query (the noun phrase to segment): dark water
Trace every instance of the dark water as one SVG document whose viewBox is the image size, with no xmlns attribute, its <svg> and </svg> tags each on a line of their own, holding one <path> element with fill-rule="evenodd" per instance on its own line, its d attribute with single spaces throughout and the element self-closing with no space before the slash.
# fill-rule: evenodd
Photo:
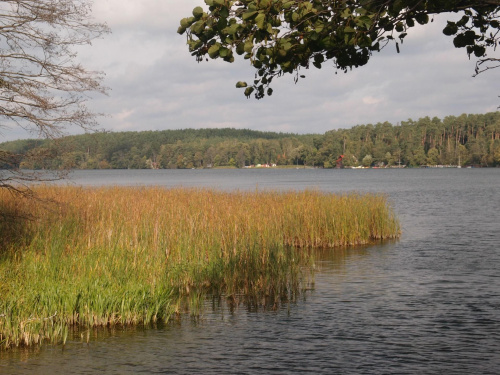
<svg viewBox="0 0 500 375">
<path fill-rule="evenodd" d="M 276 311 L 247 311 L 242 305 L 232 313 L 223 307 L 208 308 L 199 321 L 185 320 L 156 329 L 136 329 L 101 332 L 87 344 L 75 339 L 65 347 L 47 347 L 37 350 L 0 353 L 0 374 L 265 374 L 269 373 L 394 374 L 499 374 L 500 367 L 500 169 L 430 169 L 422 170 L 278 170 L 142 171 L 79 172 L 73 176 L 74 183 L 84 185 L 116 184 L 206 186 L 227 189 L 294 189 L 315 188 L 331 192 L 358 191 L 383 192 L 387 194 L 402 222 L 403 236 L 399 242 L 324 254 L 318 259 L 314 290 L 309 292 L 297 303 L 285 306 Z"/>
</svg>

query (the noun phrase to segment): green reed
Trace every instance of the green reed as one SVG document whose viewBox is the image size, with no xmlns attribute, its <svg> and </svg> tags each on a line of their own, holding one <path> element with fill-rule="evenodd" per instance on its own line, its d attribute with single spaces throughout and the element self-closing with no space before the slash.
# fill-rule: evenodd
<svg viewBox="0 0 500 375">
<path fill-rule="evenodd" d="M 383 196 L 354 194 L 336 195 L 315 191 L 295 192 L 262 191 L 248 192 L 224 192 L 207 189 L 120 188 L 116 187 L 92 188 L 42 186 L 35 189 L 40 201 L 19 199 L 0 191 L 0 211 L 11 214 L 0 221 L 0 348 L 47 343 L 65 342 L 70 328 L 146 324 L 165 321 L 182 312 L 200 313 L 201 302 L 208 295 L 221 296 L 234 303 L 275 306 L 285 300 L 294 298 L 304 285 L 304 278 L 313 261 L 311 249 L 364 244 L 400 236 L 400 228 L 392 210 Z"/>
</svg>

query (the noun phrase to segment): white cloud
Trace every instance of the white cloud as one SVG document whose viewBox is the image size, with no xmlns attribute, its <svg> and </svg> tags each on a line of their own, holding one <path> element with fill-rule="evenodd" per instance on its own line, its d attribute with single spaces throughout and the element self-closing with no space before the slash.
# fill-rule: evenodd
<svg viewBox="0 0 500 375">
<path fill-rule="evenodd" d="M 181 18 L 190 16 L 193 8 L 199 5 L 206 7 L 204 1 L 192 0 L 100 0 L 94 2 L 93 13 L 95 18 L 106 23 L 115 29 L 135 27 L 145 27 L 148 29 L 170 29 L 177 28 Z"/>
<path fill-rule="evenodd" d="M 383 101 L 381 98 L 377 98 L 372 96 L 367 96 L 362 98 L 362 102 L 367 105 L 375 105 L 379 104 Z"/>
<path fill-rule="evenodd" d="M 130 116 L 134 114 L 135 110 L 122 110 L 121 112 L 115 115 L 115 118 L 119 121 L 123 121 L 127 120 Z"/>
</svg>

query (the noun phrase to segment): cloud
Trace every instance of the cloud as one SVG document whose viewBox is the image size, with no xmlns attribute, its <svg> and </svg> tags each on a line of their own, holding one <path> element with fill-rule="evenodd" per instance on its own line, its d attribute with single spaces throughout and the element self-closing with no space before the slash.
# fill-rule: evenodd
<svg viewBox="0 0 500 375">
<path fill-rule="evenodd" d="M 388 45 L 382 52 L 374 54 L 366 66 L 344 73 L 338 73 L 326 64 L 322 70 L 313 69 L 300 71 L 307 76 L 295 85 L 290 74 L 273 82 L 274 95 L 259 101 L 245 98 L 242 91 L 234 88 L 238 80 L 251 81 L 255 73 L 246 60 L 239 59 L 233 64 L 217 61 L 197 63 L 187 50 L 185 37 L 176 33 L 180 18 L 190 16 L 193 8 L 198 5 L 204 6 L 203 0 L 98 0 L 94 4 L 95 15 L 98 20 L 107 22 L 114 33 L 79 51 L 82 64 L 90 69 L 106 71 L 106 85 L 112 88 L 109 96 L 93 96 L 89 106 L 96 111 L 111 115 L 102 119 L 101 126 L 109 130 L 152 130 L 213 127 L 229 127 L 301 133 L 323 133 L 334 128 L 348 128 L 355 125 L 388 121 L 395 123 L 411 118 L 454 115 L 494 111 L 498 105 L 498 88 L 493 77 L 499 75 L 495 70 L 473 78 L 474 61 L 469 61 L 465 51 L 453 47 L 452 39 L 441 34 L 447 18 L 457 18 L 456 14 L 438 16 L 432 24 L 410 30 L 398 53 L 393 45 Z"/>
<path fill-rule="evenodd" d="M 410 117 L 458 115 L 464 112 L 482 112 L 496 109 L 496 87 L 488 80 L 470 78 L 473 68 L 463 50 L 454 49 L 450 38 L 441 34 L 445 17 L 441 17 L 431 24 L 411 30 L 398 55 L 391 44 L 379 54 L 375 54 L 367 66 L 349 72 L 336 74 L 334 68 L 314 69 L 302 72 L 308 77 L 294 84 L 291 75 L 274 82 L 275 96 L 258 101 L 245 99 L 241 91 L 234 88 L 235 81 L 252 79 L 254 72 L 245 60 L 230 64 L 219 61 L 196 63 L 187 50 L 184 38 L 172 32 L 168 33 L 157 32 L 161 27 L 160 19 L 167 20 L 162 30 L 175 30 L 180 18 L 188 16 L 198 1 L 185 2 L 173 1 L 168 8 L 161 6 L 154 8 L 155 0 L 150 0 L 126 14 L 139 14 L 138 20 L 129 16 L 113 20 L 120 25 L 114 50 L 120 62 L 111 73 L 113 92 L 108 108 L 115 108 L 118 114 L 121 110 L 120 105 L 137 108 L 133 117 L 137 122 L 136 129 L 153 129 L 215 127 L 251 128 L 260 130 L 321 133 L 337 127 L 350 127 L 357 124 L 390 121 L 395 123 Z M 107 126 L 115 128 L 118 118 L 108 121 Z M 109 57 L 108 65 L 117 64 L 117 57 Z M 150 35 L 150 39 L 144 40 L 144 34 Z M 126 44 L 133 46 L 126 52 Z"/>
</svg>

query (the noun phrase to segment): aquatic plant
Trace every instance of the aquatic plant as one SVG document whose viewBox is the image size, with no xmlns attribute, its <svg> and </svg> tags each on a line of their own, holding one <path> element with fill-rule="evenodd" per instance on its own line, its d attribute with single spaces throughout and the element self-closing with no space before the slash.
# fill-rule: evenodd
<svg viewBox="0 0 500 375">
<path fill-rule="evenodd" d="M 268 191 L 230 192 L 191 188 L 164 189 L 155 187 L 141 188 L 113 187 L 94 188 L 41 186 L 34 189 L 40 201 L 17 199 L 0 190 L 0 212 L 10 212 L 10 219 L 0 219 L 0 347 L 4 348 L 48 342 L 57 343 L 65 341 L 71 328 L 143 324 L 165 321 L 184 311 L 200 313 L 201 301 L 209 295 L 220 296 L 235 304 L 244 301 L 250 304 L 276 306 L 282 301 L 294 298 L 303 286 L 304 278 L 314 261 L 311 249 L 363 244 L 400 236 L 399 224 L 385 198 L 381 195 L 357 194 L 334 195 L 317 191 L 289 192 Z"/>
</svg>

